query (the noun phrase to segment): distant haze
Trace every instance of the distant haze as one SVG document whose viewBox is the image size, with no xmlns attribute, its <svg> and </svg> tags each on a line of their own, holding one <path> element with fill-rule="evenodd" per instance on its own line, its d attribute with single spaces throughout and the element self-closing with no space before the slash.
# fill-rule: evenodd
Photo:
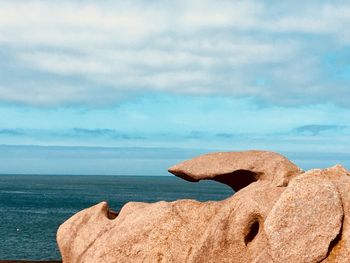
<svg viewBox="0 0 350 263">
<path fill-rule="evenodd" d="M 61 174 L 72 175 L 159 175 L 170 175 L 166 170 L 171 166 L 179 162 L 209 152 L 213 151 L 209 149 L 204 149 L 200 150 L 175 148 L 114 148 L 92 147 L 59 147 L 25 146 L 0 146 L 0 170 L 2 174 L 40 174 L 57 175 Z M 340 163 L 346 166 L 350 167 L 350 154 L 345 154 L 329 153 L 325 154 L 317 153 L 298 153 L 288 152 L 284 154 L 298 165 L 304 169 L 309 169 L 317 167 L 327 167 Z"/>
</svg>

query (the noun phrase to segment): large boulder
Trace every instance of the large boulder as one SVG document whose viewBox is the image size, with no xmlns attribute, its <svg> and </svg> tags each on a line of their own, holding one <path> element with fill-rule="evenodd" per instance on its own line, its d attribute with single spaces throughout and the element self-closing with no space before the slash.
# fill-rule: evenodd
<svg viewBox="0 0 350 263">
<path fill-rule="evenodd" d="M 303 262 L 350 262 L 350 172 L 338 165 L 324 170 L 317 169 L 304 172 L 284 157 L 276 153 L 260 151 L 246 151 L 248 152 L 214 153 L 198 157 L 171 167 L 169 171 L 189 181 L 213 180 L 228 184 L 237 192 L 233 196 L 221 201 L 200 202 L 192 200 L 181 200 L 173 202 L 141 203 L 131 202 L 126 204 L 118 214 L 110 210 L 107 203 L 103 202 L 76 214 L 61 225 L 57 233 L 57 239 L 64 263 L 87 262 L 217 262 L 252 262 L 256 263 Z"/>
</svg>

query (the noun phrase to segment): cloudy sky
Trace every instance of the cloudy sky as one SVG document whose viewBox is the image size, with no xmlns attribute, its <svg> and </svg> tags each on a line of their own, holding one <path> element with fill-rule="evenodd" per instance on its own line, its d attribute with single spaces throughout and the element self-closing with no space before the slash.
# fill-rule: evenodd
<svg viewBox="0 0 350 263">
<path fill-rule="evenodd" d="M 350 29 L 350 5 L 348 1 L 108 1 L 33 1 L 0 1 L 0 173 L 45 173 L 162 174 L 168 164 L 208 151 L 259 149 L 275 150 L 283 153 L 304 168 L 333 165 L 338 162 L 350 166 Z"/>
</svg>

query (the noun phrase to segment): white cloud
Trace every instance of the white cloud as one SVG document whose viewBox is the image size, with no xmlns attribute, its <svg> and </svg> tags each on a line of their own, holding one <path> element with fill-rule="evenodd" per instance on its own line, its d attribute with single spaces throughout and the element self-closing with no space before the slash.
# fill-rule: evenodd
<svg viewBox="0 0 350 263">
<path fill-rule="evenodd" d="M 330 100 L 335 103 L 344 104 L 344 97 L 349 96 L 346 81 L 340 81 L 335 77 L 327 79 L 323 60 L 325 56 L 350 45 L 350 36 L 346 26 L 350 24 L 350 4 L 338 2 L 333 4 L 314 1 L 303 3 L 295 1 L 271 4 L 261 1 L 182 1 L 172 2 L 154 1 L 115 2 L 111 1 L 0 1 L 0 47 L 8 54 L 5 61 L 0 62 L 0 70 L 9 72 L 0 83 L 0 100 L 45 105 L 55 104 L 86 103 L 95 104 L 97 96 L 100 104 L 116 101 L 130 92 L 159 91 L 193 94 L 222 94 L 256 97 L 282 104 L 291 104 L 309 102 L 320 103 Z"/>
</svg>

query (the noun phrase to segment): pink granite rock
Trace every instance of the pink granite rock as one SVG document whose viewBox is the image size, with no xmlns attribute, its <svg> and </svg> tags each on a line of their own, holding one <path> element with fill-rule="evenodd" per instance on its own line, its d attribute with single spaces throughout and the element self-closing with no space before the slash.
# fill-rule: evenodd
<svg viewBox="0 0 350 263">
<path fill-rule="evenodd" d="M 251 262 L 255 263 L 304 262 L 350 262 L 350 179 L 349 172 L 339 165 L 325 170 L 312 170 L 305 173 L 282 156 L 271 152 L 249 151 L 238 153 L 217 153 L 201 156 L 172 167 L 170 171 L 183 178 L 194 181 L 210 179 L 225 183 L 239 191 L 232 196 L 222 201 L 199 202 L 192 200 L 181 200 L 173 202 L 159 202 L 150 204 L 130 202 L 123 207 L 119 214 L 110 211 L 105 201 L 76 214 L 61 225 L 57 234 L 57 239 L 64 263 L 87 262 L 204 262 Z"/>
<path fill-rule="evenodd" d="M 236 152 L 227 152 L 209 153 L 181 163 L 169 168 L 169 172 L 186 180 L 195 182 L 204 179 L 212 179 L 231 186 L 236 191 L 237 191 L 255 181 L 270 181 L 273 185 L 280 186 L 286 186 L 291 177 L 296 175 L 302 173 L 302 170 L 282 155 L 273 152 L 250 150 L 252 151 Z"/>
<path fill-rule="evenodd" d="M 272 257 L 276 263 L 293 262 L 318 262 L 326 258 L 331 243 L 338 235 L 342 226 L 343 213 L 341 197 L 335 186 L 330 180 L 317 176 L 313 173 L 309 173 L 300 176 L 291 181 L 288 187 L 280 197 L 269 214 L 265 222 L 265 231 L 269 244 Z"/>
</svg>

